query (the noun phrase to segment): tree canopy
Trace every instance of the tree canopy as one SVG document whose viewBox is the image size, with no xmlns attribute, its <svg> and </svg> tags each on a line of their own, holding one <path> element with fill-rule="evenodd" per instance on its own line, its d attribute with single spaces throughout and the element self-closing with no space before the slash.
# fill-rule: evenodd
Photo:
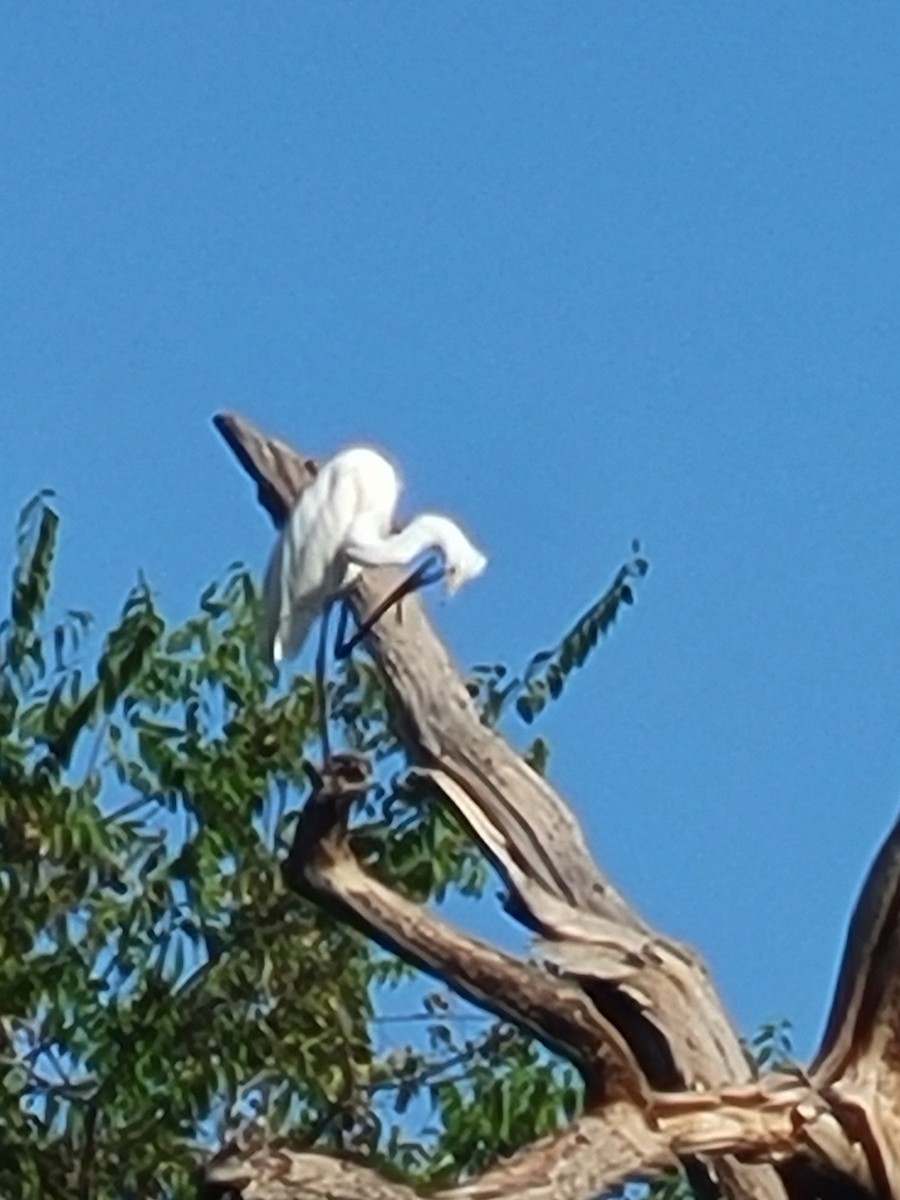
<svg viewBox="0 0 900 1200">
<path fill-rule="evenodd" d="M 87 612 L 66 608 L 52 590 L 59 518 L 46 492 L 27 505 L 18 524 L 9 614 L 0 627 L 0 898 L 0 1195 L 7 1197 L 194 1197 L 203 1161 L 256 1118 L 296 1146 L 353 1152 L 422 1184 L 449 1184 L 571 1119 L 582 1103 L 579 1074 L 508 1022 L 464 1012 L 442 987 L 414 987 L 404 1022 L 379 1016 L 379 990 L 408 984 L 416 972 L 331 913 L 285 887 L 281 866 L 310 783 L 307 760 L 317 752 L 314 687 L 302 673 L 279 679 L 260 663 L 256 650 L 258 601 L 253 578 L 237 563 L 202 593 L 195 614 L 179 625 L 165 619 L 146 580 L 131 587 L 114 628 L 99 636 Z M 477 897 L 489 879 L 485 860 L 455 816 L 408 764 L 393 729 L 390 700 L 375 664 L 359 653 L 331 680 L 330 699 L 343 743 L 375 763 L 377 782 L 353 819 L 356 852 L 410 898 L 439 901 L 453 891 Z M 473 669 L 468 686 L 488 724 L 517 713 L 529 723 L 583 661 L 647 567 L 639 555 L 554 649 L 537 654 L 519 678 L 497 663 Z M 549 747 L 538 737 L 527 754 L 543 770 Z"/>
</svg>

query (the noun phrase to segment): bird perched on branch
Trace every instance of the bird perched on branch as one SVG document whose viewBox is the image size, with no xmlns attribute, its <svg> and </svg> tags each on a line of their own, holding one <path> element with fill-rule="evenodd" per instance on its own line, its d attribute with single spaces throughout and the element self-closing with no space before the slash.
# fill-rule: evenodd
<svg viewBox="0 0 900 1200">
<path fill-rule="evenodd" d="M 393 604 L 410 592 L 444 578 L 450 594 L 483 571 L 487 560 L 452 520 L 439 514 L 423 513 L 397 532 L 392 528 L 401 486 L 397 471 L 383 455 L 368 447 L 346 448 L 325 463 L 300 496 L 276 544 L 266 571 L 263 592 L 262 650 L 268 661 L 275 663 L 297 656 L 317 618 L 322 616 L 317 672 L 323 695 L 327 638 L 327 619 L 332 602 L 342 598 L 366 566 L 411 565 L 425 554 L 427 559 L 388 596 L 346 642 L 344 636 L 349 609 L 344 603 L 335 654 L 344 658 Z M 327 736 L 322 739 L 327 753 Z"/>
</svg>

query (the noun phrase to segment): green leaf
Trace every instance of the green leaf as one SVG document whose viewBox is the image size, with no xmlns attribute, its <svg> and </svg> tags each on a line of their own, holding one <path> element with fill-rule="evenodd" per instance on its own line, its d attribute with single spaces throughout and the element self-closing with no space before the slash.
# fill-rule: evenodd
<svg viewBox="0 0 900 1200">
<path fill-rule="evenodd" d="M 523 675 L 523 691 L 516 703 L 516 710 L 523 721 L 530 724 L 545 706 L 549 699 L 559 699 L 572 671 L 583 666 L 601 636 L 605 635 L 616 619 L 622 607 L 633 604 L 635 600 L 633 582 L 647 574 L 648 564 L 646 559 L 636 558 L 622 566 L 608 589 L 574 624 L 554 649 L 542 651 L 532 657 Z"/>
<path fill-rule="evenodd" d="M 378 950 L 334 915 L 287 891 L 280 874 L 298 809 L 309 793 L 303 758 L 318 755 L 314 684 L 302 675 L 277 688 L 256 655 L 259 591 L 243 567 L 207 588 L 187 622 L 167 622 L 144 579 L 128 594 L 117 622 L 104 636 L 77 607 L 56 625 L 47 621 L 57 526 L 40 500 L 23 522 L 9 618 L 0 630 L 8 654 L 0 673 L 0 825 L 3 829 L 0 900 L 4 1018 L 16 1039 L 0 1069 L 0 1195 L 69 1195 L 89 1128 L 94 1142 L 90 1187 L 93 1200 L 139 1195 L 186 1200 L 212 1140 L 231 1137 L 243 1106 L 258 1105 L 269 1128 L 330 1148 L 357 1148 L 422 1182 L 455 1179 L 555 1126 L 577 1102 L 577 1086 L 526 1037 L 500 1037 L 491 1021 L 459 1026 L 456 1003 L 414 990 L 412 1025 L 374 1025 L 379 989 L 406 987 L 416 973 Z M 368 749 L 377 782 L 353 824 L 354 849 L 402 892 L 426 903 L 449 893 L 480 896 L 489 878 L 484 858 L 429 782 L 408 772 L 391 723 L 391 700 L 375 665 L 360 658 L 337 667 L 330 683 L 336 739 Z M 486 722 L 526 698 L 520 681 L 495 662 L 474 673 Z M 411 1128 L 428 1096 L 436 1098 L 428 1132 L 416 1137 Z M 545 703 L 551 657 L 537 662 L 534 694 Z M 51 1058 L 57 1063 L 38 1085 L 32 1067 Z M 394 1106 L 404 1114 L 400 1125 L 381 1122 Z M 33 1111 L 22 1109 L 24 1089 L 32 1087 Z M 539 738 L 532 748 L 536 764 L 546 746 Z"/>
</svg>

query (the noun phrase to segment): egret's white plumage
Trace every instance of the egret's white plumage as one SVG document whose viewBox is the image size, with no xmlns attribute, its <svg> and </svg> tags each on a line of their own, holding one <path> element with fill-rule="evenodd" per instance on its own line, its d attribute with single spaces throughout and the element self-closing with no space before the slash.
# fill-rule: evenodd
<svg viewBox="0 0 900 1200">
<path fill-rule="evenodd" d="M 483 570 L 487 560 L 451 519 L 434 514 L 422 514 L 396 534 L 391 529 L 401 485 L 396 469 L 381 454 L 369 448 L 357 447 L 340 452 L 326 463 L 300 497 L 272 553 L 264 580 L 262 647 L 269 661 L 278 662 L 298 654 L 314 622 L 331 600 L 350 587 L 364 566 L 409 564 L 427 550 L 439 551 L 444 561 L 447 585 L 451 592 Z"/>
</svg>

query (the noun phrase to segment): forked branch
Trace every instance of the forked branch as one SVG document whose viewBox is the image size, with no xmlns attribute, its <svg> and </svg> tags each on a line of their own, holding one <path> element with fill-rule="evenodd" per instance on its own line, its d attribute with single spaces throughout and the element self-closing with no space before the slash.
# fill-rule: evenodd
<svg viewBox="0 0 900 1200">
<path fill-rule="evenodd" d="M 864 1189 L 900 1198 L 893 1146 L 900 1146 L 900 1105 L 894 1092 L 897 1012 L 899 848 L 892 841 L 879 858 L 855 919 L 832 1019 L 811 1078 L 771 1076 L 757 1082 L 703 964 L 692 951 L 654 931 L 632 910 L 594 863 L 572 809 L 495 731 L 482 725 L 460 673 L 432 629 L 419 598 L 410 596 L 378 621 L 365 643 L 379 663 L 396 702 L 399 732 L 409 755 L 468 826 L 506 882 L 508 910 L 539 935 L 535 948 L 539 963 L 525 963 L 455 931 L 372 876 L 356 859 L 343 823 L 348 791 L 341 769 L 323 772 L 302 820 L 304 836 L 285 867 L 292 885 L 336 909 L 370 935 L 478 1003 L 531 1031 L 577 1064 L 588 1084 L 587 1111 L 580 1121 L 552 1139 L 535 1144 L 446 1197 L 528 1196 L 580 1200 L 615 1189 L 626 1179 L 651 1176 L 678 1160 L 690 1165 L 694 1185 L 732 1197 L 807 1200 L 826 1189 L 831 1197 Z M 233 414 L 216 417 L 217 426 L 257 485 L 261 502 L 279 526 L 316 465 Z M 269 1148 L 285 1173 L 300 1172 L 288 1191 L 266 1193 L 248 1180 L 243 1197 L 328 1195 L 401 1200 L 411 1194 L 356 1165 Z M 365 571 L 351 598 L 363 621 L 396 582 L 395 571 Z M 871 1090 L 889 1104 L 881 1113 Z"/>
</svg>

